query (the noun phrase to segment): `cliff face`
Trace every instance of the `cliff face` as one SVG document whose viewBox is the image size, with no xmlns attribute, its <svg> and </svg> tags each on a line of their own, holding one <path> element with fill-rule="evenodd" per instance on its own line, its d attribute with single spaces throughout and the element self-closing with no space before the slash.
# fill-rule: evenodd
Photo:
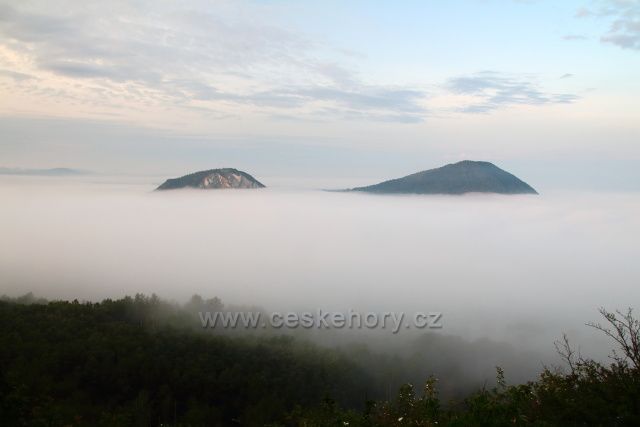
<svg viewBox="0 0 640 427">
<path fill-rule="evenodd" d="M 221 169 L 215 169 L 197 172 L 177 178 L 167 180 L 156 189 L 159 190 L 164 190 L 186 188 L 209 189 L 251 189 L 264 188 L 265 186 L 250 175 L 244 172 L 231 168 L 225 168 Z"/>
<path fill-rule="evenodd" d="M 370 186 L 354 188 L 350 191 L 357 191 L 377 193 L 402 193 L 425 194 L 461 194 L 474 192 L 508 194 L 538 194 L 533 188 L 515 176 L 488 162 L 467 160 L 437 168 L 420 172 L 401 178 L 391 180 Z"/>
</svg>

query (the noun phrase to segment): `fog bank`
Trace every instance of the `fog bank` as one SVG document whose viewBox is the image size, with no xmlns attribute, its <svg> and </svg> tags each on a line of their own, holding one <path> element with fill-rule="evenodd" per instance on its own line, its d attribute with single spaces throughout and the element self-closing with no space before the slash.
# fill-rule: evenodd
<svg viewBox="0 0 640 427">
<path fill-rule="evenodd" d="M 4 202 L 0 214 L 0 293 L 16 295 L 29 291 L 48 298 L 97 299 L 141 292 L 183 301 L 196 292 L 206 297 L 218 296 L 227 303 L 260 305 L 268 310 L 315 310 L 442 311 L 445 332 L 473 339 L 487 337 L 536 348 L 552 346 L 552 341 L 564 331 L 577 338 L 585 351 L 599 351 L 604 341 L 596 338 L 583 326 L 586 321 L 598 320 L 597 307 L 604 306 L 611 309 L 638 305 L 640 271 L 637 238 L 640 233 L 640 194 L 555 193 L 538 196 L 469 195 L 460 197 L 436 196 L 390 196 L 279 189 L 236 191 L 187 191 L 153 192 L 153 183 L 140 178 L 134 183 L 114 180 L 99 183 L 31 178 L 0 181 L 0 196 Z"/>
</svg>

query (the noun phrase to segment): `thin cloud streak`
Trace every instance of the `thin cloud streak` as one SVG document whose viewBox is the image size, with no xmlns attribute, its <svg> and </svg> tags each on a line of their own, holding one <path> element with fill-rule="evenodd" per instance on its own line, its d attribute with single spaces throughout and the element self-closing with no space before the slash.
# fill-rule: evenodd
<svg viewBox="0 0 640 427">
<path fill-rule="evenodd" d="M 580 41 L 589 39 L 586 36 L 577 34 L 569 34 L 564 36 L 563 35 L 563 40 L 570 41 Z"/>
<path fill-rule="evenodd" d="M 484 71 L 472 75 L 453 78 L 447 82 L 446 87 L 451 93 L 476 97 L 478 101 L 462 107 L 458 111 L 469 113 L 485 113 L 515 105 L 534 105 L 565 104 L 575 102 L 579 97 L 573 94 L 557 94 L 544 92 L 533 82 L 522 77 L 505 75 L 494 71 Z"/>
</svg>

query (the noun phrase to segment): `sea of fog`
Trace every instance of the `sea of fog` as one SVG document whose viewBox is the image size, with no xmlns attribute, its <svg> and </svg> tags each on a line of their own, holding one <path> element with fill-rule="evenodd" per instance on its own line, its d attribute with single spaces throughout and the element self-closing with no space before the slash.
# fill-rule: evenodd
<svg viewBox="0 0 640 427">
<path fill-rule="evenodd" d="M 137 293 L 155 294 L 170 300 L 185 301 L 193 294 L 221 298 L 225 303 L 263 306 L 267 310 L 391 311 L 396 312 L 435 311 L 443 313 L 441 332 L 473 339 L 486 337 L 538 351 L 553 350 L 553 341 L 566 332 L 584 353 L 602 355 L 610 344 L 583 324 L 598 319 L 597 309 L 638 307 L 640 299 L 640 193 L 579 193 L 561 192 L 530 196 L 469 195 L 463 196 L 388 196 L 289 189 L 284 185 L 274 189 L 229 191 L 152 191 L 159 181 L 142 176 L 134 179 L 97 177 L 61 178 L 0 177 L 0 294 L 15 296 L 29 292 L 48 298 L 99 300 Z"/>
</svg>

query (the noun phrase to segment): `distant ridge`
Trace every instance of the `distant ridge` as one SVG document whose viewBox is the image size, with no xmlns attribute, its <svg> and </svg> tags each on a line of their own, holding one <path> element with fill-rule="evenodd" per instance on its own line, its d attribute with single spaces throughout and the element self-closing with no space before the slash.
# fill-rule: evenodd
<svg viewBox="0 0 640 427">
<path fill-rule="evenodd" d="M 34 169 L 20 168 L 12 168 L 0 167 L 0 175 L 20 175 L 43 176 L 65 176 L 86 175 L 90 172 L 75 169 L 67 168 Z"/>
<path fill-rule="evenodd" d="M 156 189 L 159 190 L 167 190 L 185 188 L 208 189 L 251 189 L 264 188 L 264 185 L 247 173 L 233 168 L 223 168 L 219 169 L 214 169 L 196 172 L 178 178 L 168 179 Z"/>
<path fill-rule="evenodd" d="M 465 160 L 457 163 L 446 165 L 442 167 L 423 171 L 400 178 L 382 182 L 374 185 L 354 188 L 346 191 L 355 191 L 386 194 L 448 194 L 457 195 L 474 192 L 483 193 L 514 194 L 538 194 L 531 186 L 510 173 L 503 170 L 489 162 Z"/>
</svg>

